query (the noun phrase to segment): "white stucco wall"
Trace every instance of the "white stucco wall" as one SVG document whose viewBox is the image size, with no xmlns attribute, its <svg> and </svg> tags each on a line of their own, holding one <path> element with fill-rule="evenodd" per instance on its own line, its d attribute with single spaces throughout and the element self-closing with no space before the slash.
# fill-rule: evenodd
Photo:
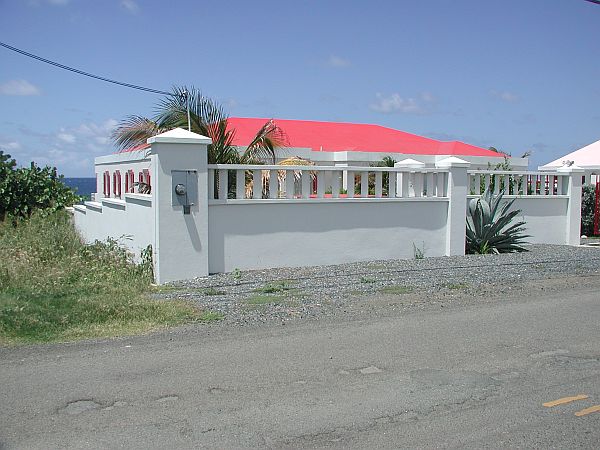
<svg viewBox="0 0 600 450">
<path fill-rule="evenodd" d="M 522 214 L 516 217 L 515 220 L 524 220 L 526 229 L 525 234 L 532 235 L 526 241 L 533 244 L 558 244 L 562 245 L 567 244 L 567 212 L 569 199 L 564 197 L 538 196 L 518 197 L 513 205 L 513 209 L 522 209 Z M 504 199 L 508 201 L 514 198 L 514 196 L 504 196 Z M 478 198 L 474 196 L 469 196 L 469 199 Z"/>
<path fill-rule="evenodd" d="M 138 194 L 126 194 L 123 201 L 110 199 L 99 202 L 86 202 L 85 206 L 77 206 L 74 210 L 74 217 L 75 225 L 85 242 L 91 243 L 97 240 L 104 241 L 109 237 L 117 240 L 124 246 L 139 260 L 141 251 L 154 242 L 154 213 L 150 196 Z"/>
<path fill-rule="evenodd" d="M 410 258 L 414 256 L 413 244 L 424 250 L 426 256 L 444 256 L 446 241 L 446 227 L 448 204 L 447 199 L 416 199 L 372 202 L 356 200 L 314 201 L 302 202 L 266 201 L 209 205 L 209 273 L 226 272 L 234 270 L 337 264 L 360 261 Z"/>
<path fill-rule="evenodd" d="M 125 180 L 127 170 L 134 170 L 134 182 L 139 182 L 139 172 L 143 172 L 144 169 L 151 171 L 151 162 L 148 148 L 144 150 L 113 154 L 95 158 L 96 192 L 96 199 L 104 198 L 104 180 L 103 176 L 105 171 L 108 171 L 110 176 L 110 197 L 115 197 L 113 182 L 113 173 L 118 169 L 121 174 L 121 199 L 126 191 L 125 188 L 126 185 Z M 135 192 L 139 192 L 136 187 Z"/>
<path fill-rule="evenodd" d="M 179 143 L 176 138 L 163 138 L 152 144 L 152 154 L 154 183 L 152 191 L 153 201 L 155 202 L 154 219 L 156 234 L 154 253 L 155 275 L 158 283 L 187 279 L 208 274 L 208 226 L 207 222 L 208 208 L 208 193 L 207 156 L 206 145 L 211 142 L 208 138 L 186 141 L 184 137 Z M 172 203 L 173 193 L 172 175 L 174 170 L 196 170 L 196 182 L 187 187 L 191 190 L 198 190 L 198 201 L 190 207 L 189 214 L 184 214 L 183 207 Z"/>
<path fill-rule="evenodd" d="M 526 233 L 532 236 L 527 240 L 531 243 L 564 244 L 568 244 L 567 239 L 567 216 L 568 198 L 518 198 L 514 204 L 514 208 L 521 209 L 526 225 Z"/>
</svg>

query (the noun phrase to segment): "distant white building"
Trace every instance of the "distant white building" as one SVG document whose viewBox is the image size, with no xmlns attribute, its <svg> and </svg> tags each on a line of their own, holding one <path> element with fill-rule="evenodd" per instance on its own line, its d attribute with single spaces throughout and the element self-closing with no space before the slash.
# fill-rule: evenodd
<svg viewBox="0 0 600 450">
<path fill-rule="evenodd" d="M 576 166 L 584 169 L 587 183 L 595 182 L 596 180 L 600 179 L 600 140 L 599 140 L 563 156 L 549 163 L 538 167 L 538 170 L 543 171 L 553 171 L 564 166 Z"/>
</svg>

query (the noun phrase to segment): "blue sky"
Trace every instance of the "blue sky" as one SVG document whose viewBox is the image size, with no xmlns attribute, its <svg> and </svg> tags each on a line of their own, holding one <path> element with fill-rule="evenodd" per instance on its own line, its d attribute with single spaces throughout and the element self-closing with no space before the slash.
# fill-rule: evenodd
<svg viewBox="0 0 600 450">
<path fill-rule="evenodd" d="M 378 124 L 443 140 L 458 140 L 485 147 L 492 146 L 517 156 L 532 150 L 532 168 L 600 139 L 600 6 L 583 0 L 512 0 L 280 1 L 30 0 L 0 0 L 0 41 L 38 55 L 106 77 L 167 91 L 174 85 L 195 85 L 206 95 L 222 101 L 231 116 L 342 121 Z M 117 122 L 129 114 L 151 115 L 159 96 L 104 83 L 67 72 L 0 48 L 0 147 L 26 165 L 30 161 L 57 166 L 66 176 L 93 176 L 93 158 L 114 151 L 108 136 Z"/>
</svg>

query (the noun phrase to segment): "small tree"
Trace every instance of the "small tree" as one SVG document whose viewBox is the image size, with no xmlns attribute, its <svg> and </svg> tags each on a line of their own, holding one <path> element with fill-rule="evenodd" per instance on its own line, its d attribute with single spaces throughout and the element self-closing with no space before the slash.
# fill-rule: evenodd
<svg viewBox="0 0 600 450">
<path fill-rule="evenodd" d="M 11 178 L 13 172 L 16 166 L 16 161 L 8 154 L 6 154 L 0 149 L 0 222 L 4 221 L 6 213 L 9 210 L 12 203 L 12 199 L 13 195 L 11 193 L 12 189 Z"/>
<path fill-rule="evenodd" d="M 41 210 L 46 214 L 72 205 L 80 200 L 73 190 L 65 185 L 62 181 L 64 177 L 58 174 L 56 168 L 47 166 L 40 168 L 33 161 L 28 168 L 17 168 L 15 160 L 0 150 L 0 221 L 4 221 L 10 216 L 15 224 L 20 218 L 29 218 L 34 211 Z"/>
</svg>

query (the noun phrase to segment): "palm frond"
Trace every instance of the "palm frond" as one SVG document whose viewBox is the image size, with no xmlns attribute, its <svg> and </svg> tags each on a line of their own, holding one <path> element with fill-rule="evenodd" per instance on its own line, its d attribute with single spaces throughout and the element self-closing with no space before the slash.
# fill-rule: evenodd
<svg viewBox="0 0 600 450">
<path fill-rule="evenodd" d="M 273 119 L 271 119 L 264 124 L 258 131 L 253 139 L 249 144 L 242 156 L 243 161 L 256 160 L 266 160 L 272 163 L 275 163 L 276 156 L 275 149 L 287 146 L 288 144 L 288 138 L 285 132 L 277 125 Z"/>
<path fill-rule="evenodd" d="M 180 127 L 186 129 L 188 128 L 187 106 L 189 102 L 190 116 L 190 123 L 191 131 L 209 137 L 215 134 L 214 126 L 227 119 L 227 115 L 224 111 L 221 105 L 217 104 L 214 100 L 204 96 L 197 88 L 183 86 L 179 87 L 175 86 L 172 90 L 173 94 L 162 99 L 158 104 L 156 108 L 156 121 L 163 127 L 169 129 Z"/>
<path fill-rule="evenodd" d="M 154 121 L 145 117 L 132 115 L 121 121 L 113 131 L 110 137 L 120 150 L 121 150 L 147 143 L 147 139 L 163 132 L 167 130 Z"/>
<path fill-rule="evenodd" d="M 130 116 L 120 123 L 113 133 L 113 141 L 122 149 L 145 143 L 148 138 L 157 134 L 176 128 L 188 129 L 188 115 L 187 108 L 189 104 L 189 120 L 191 131 L 211 138 L 212 142 L 208 147 L 208 162 L 212 164 L 259 163 L 274 162 L 276 149 L 287 145 L 287 135 L 272 119 L 263 125 L 245 151 L 241 155 L 234 143 L 235 131 L 228 126 L 228 116 L 221 105 L 202 94 L 196 87 L 174 86 L 172 90 L 172 95 L 166 96 L 156 105 L 154 120 L 149 119 L 139 116 Z"/>
</svg>

